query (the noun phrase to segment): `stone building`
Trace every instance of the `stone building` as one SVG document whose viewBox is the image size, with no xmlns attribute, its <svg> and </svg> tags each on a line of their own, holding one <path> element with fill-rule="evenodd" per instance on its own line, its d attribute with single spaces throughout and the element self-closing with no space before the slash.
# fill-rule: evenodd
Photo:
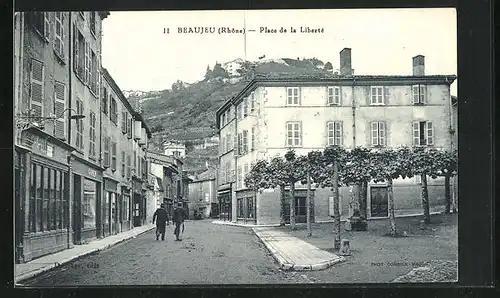
<svg viewBox="0 0 500 298">
<path fill-rule="evenodd" d="M 279 224 L 279 190 L 266 190 L 262 193 L 255 194 L 244 186 L 243 179 L 257 159 L 269 159 L 276 155 L 283 155 L 291 147 L 300 155 L 312 150 L 322 150 L 329 145 L 339 145 L 349 149 L 358 146 L 370 148 L 408 146 L 429 146 L 449 150 L 452 145 L 451 99 L 450 86 L 457 77 L 453 75 L 424 75 L 424 57 L 420 55 L 413 58 L 413 75 L 354 75 L 351 65 L 351 49 L 346 48 L 340 52 L 340 75 L 318 76 L 255 76 L 244 89 L 233 98 L 225 102 L 217 112 L 217 123 L 220 141 L 218 196 L 224 219 L 237 222 L 256 224 Z M 394 190 L 396 214 L 417 213 L 421 211 L 419 178 L 394 180 Z M 367 199 L 367 214 L 369 218 L 387 217 L 387 186 L 383 183 L 369 183 Z M 313 221 L 329 220 L 332 215 L 333 198 L 329 189 L 313 189 L 314 196 L 311 210 Z M 444 199 L 443 179 L 429 180 L 431 211 L 441 210 Z M 297 222 L 306 221 L 305 188 L 298 182 L 295 201 Z M 342 216 L 349 215 L 349 188 L 340 188 Z"/>
</svg>

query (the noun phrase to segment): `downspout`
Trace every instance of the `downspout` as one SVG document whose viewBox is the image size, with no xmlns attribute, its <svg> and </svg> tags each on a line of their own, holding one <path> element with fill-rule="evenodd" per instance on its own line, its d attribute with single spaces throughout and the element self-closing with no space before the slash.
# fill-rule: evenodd
<svg viewBox="0 0 500 298">
<path fill-rule="evenodd" d="M 231 220 L 232 222 L 236 222 L 236 190 L 238 187 L 238 157 L 240 153 L 239 150 L 238 126 L 238 114 L 236 104 L 232 102 L 235 113 L 234 112 L 235 128 L 235 134 L 237 142 L 236 143 L 237 154 L 233 155 L 235 156 L 235 192 L 234 199 L 232 196 L 231 201 Z M 234 218 L 233 215 L 233 209 L 235 210 L 234 214 Z"/>
<path fill-rule="evenodd" d="M 69 72 L 68 91 L 69 98 L 68 103 L 68 144 L 71 145 L 72 144 L 71 133 L 72 129 L 71 125 L 72 123 L 71 119 L 72 107 L 72 73 L 73 67 L 72 58 L 72 43 L 73 39 L 72 32 L 72 12 L 68 12 L 69 17 L 68 18 L 69 27 L 68 34 L 69 43 L 68 52 L 68 66 Z M 73 216 L 72 212 L 74 207 L 73 206 L 74 200 L 73 195 L 73 191 L 74 185 L 73 185 L 72 162 L 72 151 L 68 156 L 68 192 L 67 196 L 68 204 L 67 216 L 68 220 L 67 227 L 67 249 L 71 248 L 70 230 L 72 229 L 72 224 Z"/>
</svg>

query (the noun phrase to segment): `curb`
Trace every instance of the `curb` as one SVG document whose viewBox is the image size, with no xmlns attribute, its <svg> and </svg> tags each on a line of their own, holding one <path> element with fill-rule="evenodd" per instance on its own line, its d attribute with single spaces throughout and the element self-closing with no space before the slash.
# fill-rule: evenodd
<svg viewBox="0 0 500 298">
<path fill-rule="evenodd" d="M 236 223 L 228 222 L 212 221 L 211 223 L 217 225 L 222 225 L 235 226 L 249 228 L 269 227 L 279 227 L 279 224 L 265 225 L 248 225 L 240 224 Z"/>
<path fill-rule="evenodd" d="M 264 245 L 271 253 L 274 259 L 278 262 L 279 268 L 285 271 L 317 271 L 326 269 L 338 263 L 345 261 L 345 258 L 341 256 L 338 256 L 334 259 L 329 260 L 321 263 L 313 264 L 306 264 L 308 265 L 290 263 L 279 253 L 276 250 L 270 243 L 262 240 L 262 237 L 253 227 L 252 230 L 254 233 Z"/>
<path fill-rule="evenodd" d="M 24 274 L 18 277 L 14 277 L 15 281 L 15 285 L 22 286 L 21 282 L 25 281 L 52 270 L 61 266 L 78 260 L 84 257 L 97 252 L 105 250 L 120 243 L 124 242 L 138 236 L 150 231 L 152 229 L 154 229 L 154 226 L 151 227 L 127 238 L 123 238 L 113 243 L 108 244 L 102 247 L 93 249 L 74 256 L 70 257 L 66 259 L 61 262 L 56 262 L 41 268 Z"/>
</svg>

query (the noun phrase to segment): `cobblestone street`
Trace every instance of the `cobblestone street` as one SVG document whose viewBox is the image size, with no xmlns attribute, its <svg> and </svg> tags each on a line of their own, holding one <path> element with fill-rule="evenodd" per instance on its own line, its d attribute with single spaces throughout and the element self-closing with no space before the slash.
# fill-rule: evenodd
<svg viewBox="0 0 500 298">
<path fill-rule="evenodd" d="M 23 284 L 29 286 L 63 286 L 86 285 L 158 285 L 201 284 L 262 284 L 285 283 L 312 283 L 306 274 L 280 271 L 275 261 L 251 230 L 245 228 L 210 224 L 210 220 L 186 222 L 183 242 L 176 242 L 172 225 L 167 227 L 167 240 L 163 242 L 155 240 L 154 230 L 99 253 L 84 258 L 56 269 Z"/>
</svg>

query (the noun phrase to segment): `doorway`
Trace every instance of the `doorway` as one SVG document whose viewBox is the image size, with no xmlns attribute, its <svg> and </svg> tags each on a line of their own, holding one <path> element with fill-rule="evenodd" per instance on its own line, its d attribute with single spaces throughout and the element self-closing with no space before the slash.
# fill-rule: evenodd
<svg viewBox="0 0 500 298">
<path fill-rule="evenodd" d="M 82 189 L 82 178 L 77 175 L 73 175 L 73 196 L 74 200 L 72 213 L 73 212 L 72 222 L 73 232 L 73 244 L 81 244 L 81 228 L 82 224 L 81 219 L 81 214 L 80 209 L 81 211 Z"/>
<path fill-rule="evenodd" d="M 295 222 L 298 223 L 306 223 L 307 221 L 307 212 L 306 197 L 301 196 L 299 197 L 295 197 Z M 284 206 L 285 210 L 284 211 L 285 223 L 290 223 L 290 205 L 289 201 L 287 201 Z M 311 199 L 311 203 L 310 216 L 311 222 L 314 222 L 314 205 Z"/>
<path fill-rule="evenodd" d="M 133 213 L 133 223 L 134 227 L 142 225 L 141 224 L 141 207 L 140 209 L 141 201 L 141 195 L 139 194 L 134 193 Z"/>
<path fill-rule="evenodd" d="M 371 201 L 371 217 L 387 217 L 388 215 L 388 191 L 387 187 L 383 186 L 384 187 L 373 187 L 373 185 L 370 189 Z"/>
</svg>

